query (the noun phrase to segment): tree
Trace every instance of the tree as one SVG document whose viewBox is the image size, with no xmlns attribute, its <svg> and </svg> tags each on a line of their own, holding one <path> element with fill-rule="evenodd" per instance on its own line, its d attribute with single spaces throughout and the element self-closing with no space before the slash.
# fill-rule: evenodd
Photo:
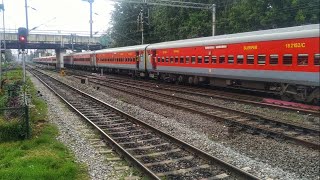
<svg viewBox="0 0 320 180">
<path fill-rule="evenodd" d="M 116 3 L 115 8 L 115 9 L 112 14 L 112 27 L 110 31 L 110 37 L 112 41 L 110 45 L 112 47 L 117 47 L 135 45 L 140 43 L 141 41 L 141 37 L 139 32 L 137 28 L 137 18 L 141 10 L 141 5 L 134 5 L 127 3 Z"/>
<path fill-rule="evenodd" d="M 6 49 L 4 54 L 6 62 L 10 62 L 16 59 L 14 57 L 11 50 L 10 49 Z"/>
<path fill-rule="evenodd" d="M 148 6 L 139 4 L 135 5 L 123 2 L 115 4 L 115 9 L 112 18 L 112 27 L 110 31 L 110 35 L 112 47 L 124 46 L 141 44 L 141 33 L 137 28 L 137 18 L 141 10 L 145 12 L 150 11 L 149 16 L 145 24 L 145 43 L 152 43 L 198 37 L 211 36 L 212 27 L 212 14 L 210 10 L 189 9 L 173 7 L 155 6 L 148 7 Z M 287 27 L 308 24 L 319 23 L 319 0 L 194 0 L 191 2 L 198 2 L 210 4 L 216 4 L 216 35 L 253 31 L 267 29 Z"/>
</svg>

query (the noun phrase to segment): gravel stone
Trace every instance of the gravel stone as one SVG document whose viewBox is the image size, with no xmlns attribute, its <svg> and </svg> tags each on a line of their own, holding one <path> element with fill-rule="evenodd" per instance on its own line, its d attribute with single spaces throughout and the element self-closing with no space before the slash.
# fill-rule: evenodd
<svg viewBox="0 0 320 180">
<path fill-rule="evenodd" d="M 209 119 L 202 116 L 173 108 L 165 106 L 107 88 L 102 87 L 98 90 L 87 85 L 81 84 L 79 79 L 74 78 L 70 76 L 65 77 L 61 77 L 56 74 L 50 73 L 55 77 L 96 97 L 130 114 L 135 117 L 168 133 L 206 152 L 224 160 L 240 168 L 250 167 L 249 172 L 263 179 L 271 178 L 272 179 L 319 179 L 319 151 L 314 150 L 290 143 L 286 141 L 276 140 L 257 135 L 252 135 L 241 131 L 237 131 L 230 133 L 230 128 L 221 123 L 217 122 L 213 119 Z"/>
<path fill-rule="evenodd" d="M 119 179 L 114 177 L 113 170 L 115 163 L 106 161 L 105 156 L 99 154 L 98 150 L 93 147 L 90 143 L 84 132 L 94 134 L 93 130 L 90 129 L 82 120 L 78 115 L 70 111 L 65 104 L 46 87 L 37 79 L 35 77 L 28 73 L 28 75 L 36 88 L 39 90 L 43 98 L 46 102 L 48 106 L 48 121 L 53 124 L 57 126 L 59 133 L 57 139 L 68 147 L 74 154 L 77 162 L 84 163 L 87 167 L 90 178 L 99 180 L 104 179 Z"/>
</svg>

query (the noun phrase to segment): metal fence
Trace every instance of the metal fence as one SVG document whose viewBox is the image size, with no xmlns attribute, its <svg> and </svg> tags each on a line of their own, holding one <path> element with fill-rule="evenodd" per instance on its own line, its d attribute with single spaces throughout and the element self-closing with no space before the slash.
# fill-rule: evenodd
<svg viewBox="0 0 320 180">
<path fill-rule="evenodd" d="M 29 117 L 29 107 L 27 106 L 21 106 L 19 107 L 5 108 L 1 108 L 0 111 L 0 142 L 3 141 L 17 140 L 29 138 L 31 130 L 30 126 Z"/>
</svg>

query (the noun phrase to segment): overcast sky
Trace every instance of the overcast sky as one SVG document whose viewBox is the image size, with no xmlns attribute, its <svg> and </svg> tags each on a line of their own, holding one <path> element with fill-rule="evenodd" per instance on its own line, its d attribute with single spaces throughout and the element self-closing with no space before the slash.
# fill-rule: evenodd
<svg viewBox="0 0 320 180">
<path fill-rule="evenodd" d="M 56 30 L 58 33 L 58 30 L 64 31 L 87 31 L 89 35 L 90 28 L 89 23 L 89 15 L 89 3 L 85 1 L 81 0 L 28 0 L 28 7 L 29 30 L 37 26 L 37 30 Z M 5 21 L 6 29 L 15 29 L 26 26 L 25 9 L 25 0 L 3 0 L 5 8 Z M 98 31 L 100 33 L 108 29 L 114 2 L 107 0 L 95 0 L 93 4 L 93 33 Z M 3 28 L 2 23 L 2 14 L 1 12 L 0 25 L 1 29 Z"/>
</svg>

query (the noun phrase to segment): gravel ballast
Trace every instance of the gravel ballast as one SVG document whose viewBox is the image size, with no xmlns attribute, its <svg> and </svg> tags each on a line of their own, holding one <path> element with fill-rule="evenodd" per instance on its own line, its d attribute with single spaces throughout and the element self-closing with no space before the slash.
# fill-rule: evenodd
<svg viewBox="0 0 320 180">
<path fill-rule="evenodd" d="M 311 149 L 285 142 L 275 140 L 240 132 L 230 133 L 228 128 L 222 124 L 200 116 L 161 105 L 126 94 L 115 91 L 111 89 L 100 87 L 99 91 L 91 87 L 80 84 L 80 80 L 70 77 L 61 78 L 60 76 L 54 75 L 58 78 L 116 107 L 164 131 L 168 132 L 172 135 L 193 145 L 234 165 L 241 168 L 246 167 L 250 167 L 252 173 L 264 179 L 268 178 L 277 179 L 319 179 L 319 161 L 319 152 Z"/>
<path fill-rule="evenodd" d="M 99 180 L 104 179 L 118 179 L 118 177 L 114 174 L 113 170 L 116 165 L 114 162 L 106 161 L 105 155 L 99 154 L 99 150 L 94 147 L 90 142 L 86 134 L 92 134 L 95 132 L 87 126 L 78 115 L 68 109 L 66 105 L 55 95 L 37 79 L 35 77 L 28 73 L 28 75 L 36 88 L 41 94 L 43 98 L 46 102 L 48 107 L 48 121 L 53 124 L 56 125 L 59 131 L 59 135 L 57 139 L 68 147 L 74 154 L 77 162 L 83 163 L 87 166 L 89 175 L 91 179 L 95 179 Z"/>
</svg>

